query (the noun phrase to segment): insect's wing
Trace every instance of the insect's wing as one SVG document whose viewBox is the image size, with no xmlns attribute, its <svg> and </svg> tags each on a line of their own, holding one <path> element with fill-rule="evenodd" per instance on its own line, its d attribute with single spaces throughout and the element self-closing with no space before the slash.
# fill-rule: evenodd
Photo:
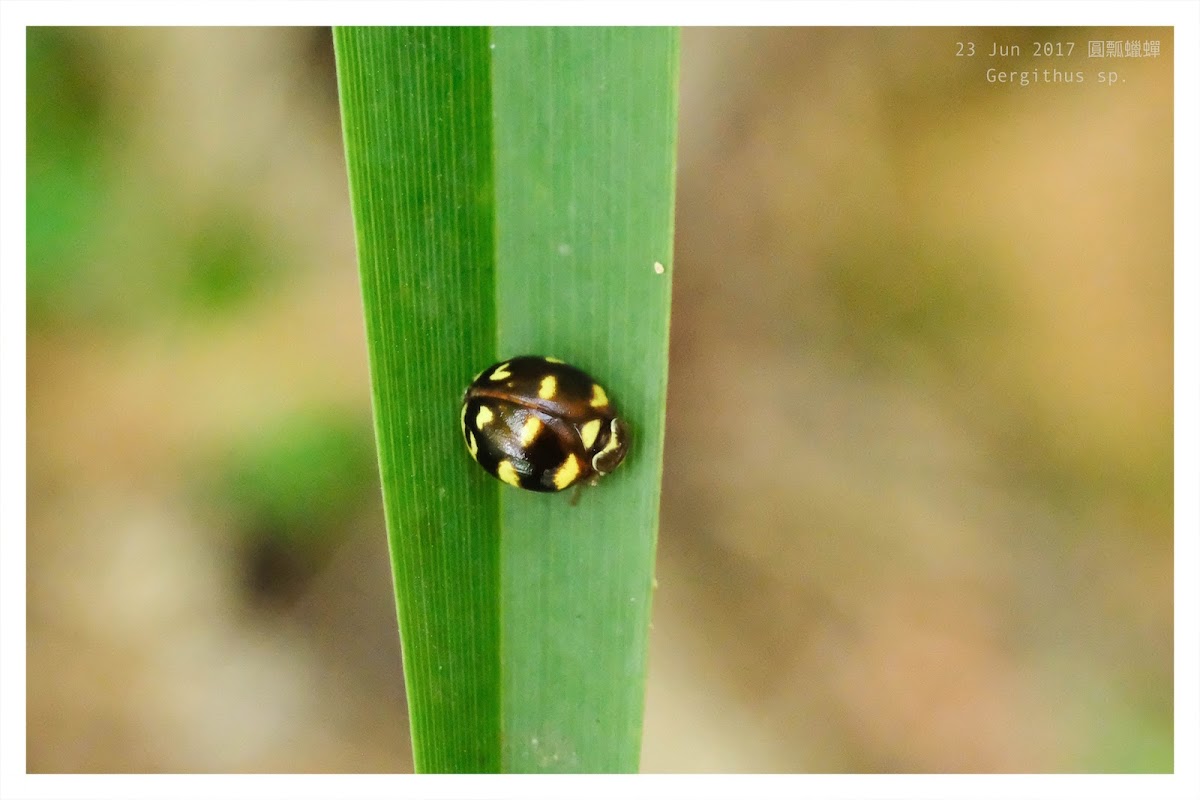
<svg viewBox="0 0 1200 800">
<path fill-rule="evenodd" d="M 534 356 L 520 356 L 500 363 L 481 374 L 474 385 L 484 392 L 495 391 L 522 398 L 528 403 L 552 415 L 573 423 L 582 423 L 599 416 L 606 419 L 612 414 L 605 391 L 585 372 L 568 364 Z"/>
<path fill-rule="evenodd" d="M 484 469 L 509 484 L 536 491 L 552 492 L 561 490 L 590 474 L 590 465 L 574 454 L 579 450 L 578 433 L 571 425 L 539 411 L 494 398 L 474 396 L 464 404 L 463 430 L 469 452 Z"/>
</svg>

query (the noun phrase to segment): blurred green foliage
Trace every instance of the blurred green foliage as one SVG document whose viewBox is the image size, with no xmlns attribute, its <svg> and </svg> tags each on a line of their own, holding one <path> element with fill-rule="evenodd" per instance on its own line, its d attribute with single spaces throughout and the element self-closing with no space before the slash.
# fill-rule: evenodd
<svg viewBox="0 0 1200 800">
<path fill-rule="evenodd" d="M 994 279 L 985 259 L 968 248 L 905 231 L 884 231 L 829 260 L 822 274 L 821 288 L 835 310 L 832 334 L 862 362 L 888 370 L 900 378 L 913 379 L 914 359 L 950 372 L 970 372 L 994 340 L 1006 333 L 1005 324 L 1011 311 L 999 281 Z"/>
<path fill-rule="evenodd" d="M 353 523 L 365 509 L 380 506 L 373 434 L 369 421 L 329 409 L 306 412 L 280 419 L 275 424 L 254 433 L 208 463 L 202 474 L 198 500 L 207 508 L 219 509 L 242 581 L 242 597 L 255 606 L 290 602 L 354 530 Z"/>
<path fill-rule="evenodd" d="M 1080 755 L 1080 771 L 1100 773 L 1170 773 L 1174 763 L 1173 730 L 1173 704 L 1170 691 L 1156 697 L 1136 689 L 1128 692 L 1122 691 L 1112 684 L 1100 684 L 1095 676 L 1080 676 L 1072 686 L 1076 695 L 1090 697 L 1083 720 L 1085 748 Z"/>
<path fill-rule="evenodd" d="M 254 297 L 275 269 L 274 256 L 276 252 L 246 217 L 232 214 L 205 220 L 185 239 L 181 275 L 176 295 L 185 309 L 203 315 L 235 310 Z"/>
<path fill-rule="evenodd" d="M 102 144 L 108 125 L 105 104 L 106 91 L 100 80 L 101 72 L 87 37 L 67 28 L 29 28 L 27 36 L 27 290 L 29 319 L 32 324 L 63 310 L 60 303 L 70 294 L 69 287 L 83 279 L 89 262 L 81 256 L 95 237 L 105 198 L 104 153 Z"/>
<path fill-rule="evenodd" d="M 264 238 L 263 227 L 251 214 L 225 199 L 196 213 L 179 214 L 179 202 L 165 185 L 121 164 L 129 155 L 119 148 L 129 136 L 130 109 L 122 109 L 106 81 L 107 71 L 95 39 L 70 28 L 33 28 L 28 32 L 27 279 L 28 317 L 32 328 L 50 328 L 67 323 L 126 325 L 142 322 L 159 325 L 164 318 L 204 319 L 242 308 L 278 269 L 278 247 Z"/>
<path fill-rule="evenodd" d="M 373 435 L 369 422 L 331 411 L 304 414 L 284 420 L 233 448 L 216 466 L 212 490 L 215 502 L 235 517 L 237 529 L 249 535 L 265 536 L 301 546 L 328 535 L 360 509 L 378 484 Z"/>
</svg>

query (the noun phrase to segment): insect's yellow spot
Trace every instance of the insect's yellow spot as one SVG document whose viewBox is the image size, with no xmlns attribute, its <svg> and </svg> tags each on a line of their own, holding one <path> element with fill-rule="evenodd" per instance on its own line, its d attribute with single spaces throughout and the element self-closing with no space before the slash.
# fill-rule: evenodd
<svg viewBox="0 0 1200 800">
<path fill-rule="evenodd" d="M 591 406 L 597 408 L 606 407 L 609 402 L 605 390 L 597 384 L 593 384 L 592 389 L 592 397 L 590 402 Z"/>
<path fill-rule="evenodd" d="M 512 463 L 508 460 L 501 460 L 497 466 L 497 476 L 504 482 L 515 487 L 519 487 L 519 477 Z"/>
<path fill-rule="evenodd" d="M 505 362 L 494 370 L 489 377 L 490 380 L 495 381 L 501 381 L 511 376 L 511 372 L 509 370 L 510 362 Z"/>
<path fill-rule="evenodd" d="M 522 446 L 529 447 L 533 442 L 543 427 L 542 421 L 535 416 L 530 415 L 526 419 L 521 430 L 520 439 Z"/>
<path fill-rule="evenodd" d="M 477 458 L 478 448 L 478 444 L 474 436 L 470 431 L 466 431 L 466 435 L 467 445 L 470 453 L 473 458 Z"/>
<path fill-rule="evenodd" d="M 466 435 L 467 431 L 467 416 L 468 406 L 464 403 L 461 413 L 460 418 L 460 423 L 464 436 Z"/>
<path fill-rule="evenodd" d="M 560 359 L 552 357 L 547 356 L 543 359 L 548 362 L 557 364 L 561 364 L 566 363 Z"/>
<path fill-rule="evenodd" d="M 539 386 L 538 394 L 540 398 L 548 400 L 553 398 L 557 390 L 557 378 L 551 374 L 543 378 Z"/>
<path fill-rule="evenodd" d="M 556 488 L 560 490 L 570 486 L 578 477 L 581 471 L 581 466 L 578 457 L 573 454 L 568 456 L 561 466 L 556 471 L 553 478 L 553 482 Z"/>
<path fill-rule="evenodd" d="M 480 430 L 494 419 L 494 415 L 491 409 L 485 405 L 480 406 L 480 407 L 475 420 L 475 427 Z"/>
<path fill-rule="evenodd" d="M 599 419 L 593 419 L 583 425 L 580 429 L 580 433 L 585 449 L 590 449 L 595 442 L 603 422 Z"/>
</svg>

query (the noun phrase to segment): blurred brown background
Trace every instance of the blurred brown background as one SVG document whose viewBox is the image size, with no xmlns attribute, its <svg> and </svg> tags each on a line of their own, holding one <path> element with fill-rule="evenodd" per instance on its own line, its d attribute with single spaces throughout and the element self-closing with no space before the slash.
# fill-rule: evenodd
<svg viewBox="0 0 1200 800">
<path fill-rule="evenodd" d="M 1164 771 L 1172 769 L 1172 41 L 1170 29 L 689 29 L 684 31 L 673 337 L 663 508 L 643 761 L 644 771 Z M 33 29 L 28 36 L 28 770 L 33 771 L 410 771 L 402 680 L 373 450 L 366 362 L 329 31 L 313 29 Z M 989 84 L 992 66 L 1085 72 L 1086 84 Z M 1087 60 L 1089 39 L 1160 41 L 1160 58 Z M 1072 59 L 1034 59 L 1033 41 L 1074 41 Z M 992 42 L 1022 44 L 1021 57 L 988 60 Z M 957 41 L 975 41 L 977 58 L 955 58 Z M 1124 83 L 1099 85 L 1098 70 L 1118 69 Z"/>
</svg>

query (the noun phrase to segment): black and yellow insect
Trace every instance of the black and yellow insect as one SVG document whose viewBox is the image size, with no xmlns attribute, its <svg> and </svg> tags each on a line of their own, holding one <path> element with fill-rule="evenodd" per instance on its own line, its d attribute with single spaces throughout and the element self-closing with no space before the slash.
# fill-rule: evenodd
<svg viewBox="0 0 1200 800">
<path fill-rule="evenodd" d="M 470 455 L 489 473 L 509 485 L 538 492 L 556 492 L 586 481 L 594 483 L 617 467 L 625 457 L 630 443 L 629 428 L 617 414 L 604 388 L 587 373 L 558 359 L 536 356 L 520 356 L 496 363 L 477 375 L 464 394 L 461 415 L 462 432 Z"/>
</svg>

